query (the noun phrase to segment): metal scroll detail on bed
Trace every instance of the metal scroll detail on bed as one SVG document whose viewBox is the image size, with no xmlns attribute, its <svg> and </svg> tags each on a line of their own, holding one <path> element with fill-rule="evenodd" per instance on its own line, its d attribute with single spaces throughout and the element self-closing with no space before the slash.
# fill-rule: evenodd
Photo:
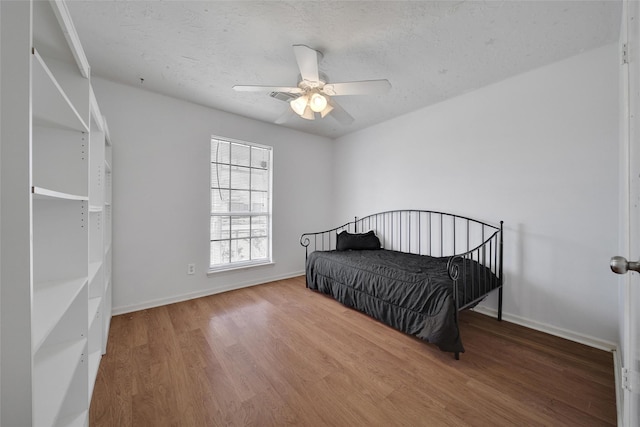
<svg viewBox="0 0 640 427">
<path fill-rule="evenodd" d="M 498 227 L 473 219 L 448 213 L 418 210 L 396 210 L 366 216 L 329 230 L 303 234 L 299 240 L 306 253 L 306 273 L 307 287 L 329 295 L 347 306 L 357 309 L 401 331 L 438 345 L 441 350 L 453 352 L 458 360 L 460 352 L 464 352 L 458 325 L 458 311 L 473 307 L 493 291 L 498 290 L 498 321 L 502 315 L 502 250 L 503 246 L 502 221 Z M 338 234 L 343 232 L 360 233 L 373 231 L 380 240 L 382 250 L 336 250 Z"/>
</svg>

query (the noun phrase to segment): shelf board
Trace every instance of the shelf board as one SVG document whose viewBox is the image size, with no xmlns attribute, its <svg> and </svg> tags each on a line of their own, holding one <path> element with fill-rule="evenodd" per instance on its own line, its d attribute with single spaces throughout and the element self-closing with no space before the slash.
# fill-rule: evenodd
<svg viewBox="0 0 640 427">
<path fill-rule="evenodd" d="M 33 342 L 34 352 L 38 350 L 46 338 L 71 305 L 87 282 L 87 277 L 81 277 L 67 280 L 53 281 L 38 283 L 34 284 L 33 307 L 33 313 L 32 317 L 33 327 Z"/>
<path fill-rule="evenodd" d="M 42 187 L 32 186 L 32 192 L 34 199 L 41 200 L 63 200 L 84 201 L 88 201 L 88 197 L 79 195 L 66 193 L 48 189 Z"/>
<path fill-rule="evenodd" d="M 111 166 L 108 160 L 105 159 L 105 171 L 108 173 L 112 172 L 111 171 Z"/>
<path fill-rule="evenodd" d="M 90 330 L 92 326 L 94 321 L 96 320 L 96 316 L 98 312 L 101 302 L 102 298 L 100 297 L 96 297 L 92 298 L 89 298 L 88 308 L 88 312 L 89 330 Z"/>
<path fill-rule="evenodd" d="M 33 105 L 33 115 L 34 123 L 39 125 L 57 127 L 84 132 L 88 132 L 89 128 L 76 109 L 37 50 L 33 48 L 33 65 L 32 69 L 33 93 L 34 100 Z"/>
<path fill-rule="evenodd" d="M 37 416 L 35 425 L 48 424 L 57 417 L 66 396 L 76 370 L 84 354 L 86 346 L 86 338 L 74 341 L 66 342 L 55 346 L 43 347 L 36 356 L 34 363 L 34 384 L 33 389 L 34 399 L 34 412 Z"/>
</svg>

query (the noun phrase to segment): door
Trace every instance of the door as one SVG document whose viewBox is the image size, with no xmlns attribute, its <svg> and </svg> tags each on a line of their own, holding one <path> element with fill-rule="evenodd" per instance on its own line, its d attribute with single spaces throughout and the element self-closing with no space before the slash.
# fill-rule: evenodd
<svg viewBox="0 0 640 427">
<path fill-rule="evenodd" d="M 640 260 L 640 113 L 639 109 L 640 99 L 640 2 L 636 0 L 624 0 L 623 5 L 623 12 L 621 38 L 622 43 L 626 45 L 626 54 L 623 54 L 622 91 L 623 105 L 621 127 L 622 140 L 621 161 L 625 176 L 621 200 L 621 207 L 624 217 L 621 230 L 623 246 L 631 260 Z M 622 281 L 621 326 L 622 384 L 623 392 L 622 411 L 623 421 L 618 424 L 625 427 L 640 426 L 640 339 L 638 335 L 640 331 L 640 261 L 628 263 L 623 257 L 614 257 L 611 261 L 611 268 L 618 273 L 624 273 L 628 270 L 637 271 L 625 275 Z"/>
</svg>

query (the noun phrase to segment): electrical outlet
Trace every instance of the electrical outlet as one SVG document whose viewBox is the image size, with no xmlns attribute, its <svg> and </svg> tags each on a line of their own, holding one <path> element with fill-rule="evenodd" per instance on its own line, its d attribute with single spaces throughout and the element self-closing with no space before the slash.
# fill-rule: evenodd
<svg viewBox="0 0 640 427">
<path fill-rule="evenodd" d="M 187 269 L 187 273 L 188 275 L 192 275 L 195 274 L 195 264 L 191 263 L 192 264 L 188 264 Z"/>
</svg>

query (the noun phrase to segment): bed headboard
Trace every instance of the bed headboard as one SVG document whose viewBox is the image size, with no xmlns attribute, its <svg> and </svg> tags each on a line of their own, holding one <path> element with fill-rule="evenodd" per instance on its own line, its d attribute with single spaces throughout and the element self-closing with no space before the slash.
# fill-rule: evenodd
<svg viewBox="0 0 640 427">
<path fill-rule="evenodd" d="M 499 227 L 466 217 L 448 213 L 420 210 L 395 210 L 365 216 L 329 230 L 302 234 L 300 244 L 305 247 L 306 255 L 317 250 L 327 251 L 336 249 L 337 234 L 343 231 L 354 233 L 363 233 L 373 230 L 380 240 L 384 249 L 437 257 L 451 257 L 473 259 L 491 267 L 492 270 L 501 270 L 502 261 L 502 220 Z"/>
<path fill-rule="evenodd" d="M 502 228 L 473 219 L 457 215 L 442 212 L 418 210 L 397 210 L 373 214 L 360 218 L 356 218 L 352 221 L 332 229 L 320 232 L 304 233 L 300 239 L 300 244 L 307 249 L 307 253 L 317 250 L 334 250 L 336 246 L 336 235 L 344 230 L 353 233 L 362 233 L 373 230 L 380 240 L 383 248 L 403 252 L 434 256 L 449 256 L 462 254 L 482 245 L 494 235 L 500 232 Z"/>
</svg>

